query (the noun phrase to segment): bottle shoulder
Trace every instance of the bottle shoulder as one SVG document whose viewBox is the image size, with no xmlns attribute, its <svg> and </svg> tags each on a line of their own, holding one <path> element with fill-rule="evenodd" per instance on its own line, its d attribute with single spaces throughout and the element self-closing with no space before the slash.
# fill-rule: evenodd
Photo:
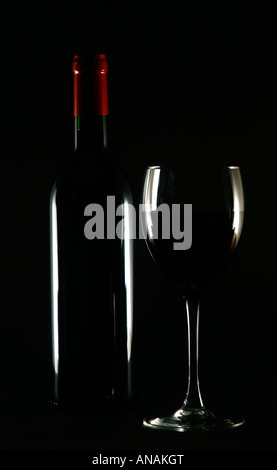
<svg viewBox="0 0 277 470">
<path fill-rule="evenodd" d="M 131 203 L 133 202 L 132 195 L 129 185 L 125 176 L 117 163 L 113 158 L 108 151 L 98 152 L 75 150 L 65 166 L 58 175 L 53 186 L 55 192 L 62 192 L 72 188 L 76 189 L 85 190 L 92 193 L 102 192 L 108 195 L 117 194 L 122 194 L 124 199 Z"/>
</svg>

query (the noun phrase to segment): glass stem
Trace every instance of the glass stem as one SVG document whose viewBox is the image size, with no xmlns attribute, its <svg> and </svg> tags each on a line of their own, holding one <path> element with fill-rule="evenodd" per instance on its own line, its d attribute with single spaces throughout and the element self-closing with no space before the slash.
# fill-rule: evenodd
<svg viewBox="0 0 277 470">
<path fill-rule="evenodd" d="M 187 316 L 188 340 L 188 387 L 184 403 L 182 409 L 195 409 L 204 408 L 203 402 L 201 396 L 199 384 L 198 369 L 198 355 L 199 333 L 199 318 L 200 302 L 197 296 L 192 296 L 185 299 L 186 312 Z"/>
</svg>

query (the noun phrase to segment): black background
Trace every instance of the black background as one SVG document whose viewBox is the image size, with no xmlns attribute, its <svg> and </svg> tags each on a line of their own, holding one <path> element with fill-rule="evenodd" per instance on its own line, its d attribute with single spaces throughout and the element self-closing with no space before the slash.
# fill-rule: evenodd
<svg viewBox="0 0 277 470">
<path fill-rule="evenodd" d="M 0 412 L 1 449 L 103 449 L 229 449 L 275 449 L 277 408 L 275 395 L 277 383 L 276 367 L 275 232 L 277 101 L 277 39 L 272 23 L 274 13 L 264 9 L 243 11 L 230 7 L 189 8 L 179 3 L 92 2 L 88 5 L 17 5 L 2 11 L 1 66 L 1 143 L 0 158 L 1 270 L 0 359 L 0 400 L 3 419 Z M 245 415 L 248 423 L 243 430 L 208 438 L 155 434 L 144 434 L 139 425 L 141 414 L 157 411 L 163 402 L 178 408 L 184 397 L 186 384 L 186 341 L 184 307 L 182 301 L 151 259 L 143 240 L 136 243 L 135 304 L 137 407 L 133 424 L 131 415 L 119 418 L 119 434 L 114 421 L 97 439 L 82 421 L 72 421 L 72 434 L 64 432 L 68 422 L 41 411 L 47 402 L 50 357 L 49 264 L 49 239 L 48 204 L 51 187 L 58 172 L 65 164 L 72 149 L 72 78 L 71 65 L 73 52 L 105 51 L 109 60 L 110 148 L 127 175 L 138 205 L 145 165 L 177 160 L 185 173 L 188 160 L 241 166 L 247 205 L 245 225 L 237 256 L 229 270 L 207 294 L 202 304 L 200 358 L 200 373 L 204 402 L 215 407 L 232 407 Z"/>
</svg>

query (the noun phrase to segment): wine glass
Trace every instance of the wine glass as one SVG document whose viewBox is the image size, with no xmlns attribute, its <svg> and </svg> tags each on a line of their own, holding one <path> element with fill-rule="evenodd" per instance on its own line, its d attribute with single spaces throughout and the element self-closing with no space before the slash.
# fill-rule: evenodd
<svg viewBox="0 0 277 470">
<path fill-rule="evenodd" d="M 244 423 L 244 418 L 216 414 L 205 407 L 201 396 L 198 373 L 198 343 L 200 299 L 203 292 L 221 275 L 228 265 L 239 241 L 244 219 L 244 196 L 240 169 L 237 165 L 221 168 L 203 167 L 180 170 L 164 166 L 148 166 L 145 172 L 142 191 L 141 218 L 142 231 L 151 255 L 167 277 L 171 279 L 179 289 L 184 301 L 187 318 L 188 338 L 188 384 L 184 403 L 176 412 L 169 416 L 145 419 L 142 425 L 155 429 L 172 430 L 182 432 L 194 430 L 206 431 L 214 429 L 236 427 Z"/>
</svg>

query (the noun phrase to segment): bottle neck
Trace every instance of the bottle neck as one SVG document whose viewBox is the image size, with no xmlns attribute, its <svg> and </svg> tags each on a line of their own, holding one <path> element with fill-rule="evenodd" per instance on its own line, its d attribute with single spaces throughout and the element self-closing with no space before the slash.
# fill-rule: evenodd
<svg viewBox="0 0 277 470">
<path fill-rule="evenodd" d="M 107 149 L 107 125 L 108 115 L 83 115 L 81 116 L 74 116 L 74 144 L 75 150 L 92 150 L 102 152 Z"/>
<path fill-rule="evenodd" d="M 73 109 L 75 128 L 75 150 L 98 151 L 104 151 L 107 147 L 107 121 L 108 111 L 107 72 L 108 68 L 105 54 L 97 54 L 91 57 L 75 55 L 73 62 L 73 73 L 74 77 L 73 88 Z"/>
</svg>

